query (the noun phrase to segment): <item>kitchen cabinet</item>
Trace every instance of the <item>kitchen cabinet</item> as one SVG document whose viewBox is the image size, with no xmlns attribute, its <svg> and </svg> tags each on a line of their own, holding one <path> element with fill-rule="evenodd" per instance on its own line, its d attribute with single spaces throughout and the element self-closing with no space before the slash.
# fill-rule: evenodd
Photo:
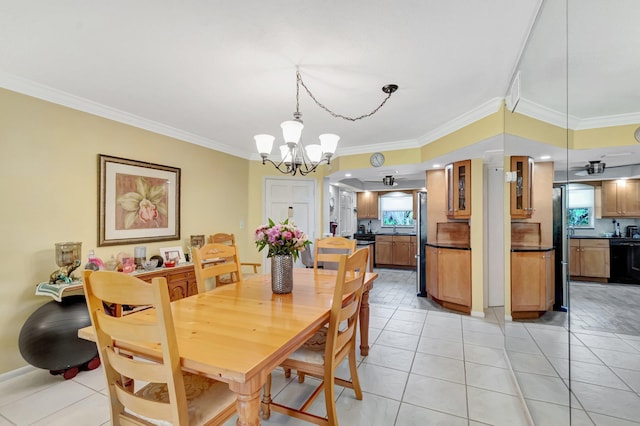
<svg viewBox="0 0 640 426">
<path fill-rule="evenodd" d="M 602 181 L 602 217 L 640 217 L 640 180 L 628 179 L 630 180 Z"/>
<path fill-rule="evenodd" d="M 469 313 L 471 306 L 471 251 L 466 249 L 427 246 L 427 293 L 435 300 L 447 308 Z"/>
<path fill-rule="evenodd" d="M 378 193 L 371 191 L 364 192 L 357 192 L 357 215 L 358 219 L 378 219 Z"/>
<path fill-rule="evenodd" d="M 575 277 L 601 279 L 599 281 L 610 278 L 610 254 L 609 241 L 606 239 L 582 239 L 572 238 L 570 241 L 570 276 Z"/>
<path fill-rule="evenodd" d="M 451 219 L 469 219 L 471 216 L 471 160 L 465 160 L 448 164 L 445 168 L 445 182 L 447 190 L 447 217 Z"/>
<path fill-rule="evenodd" d="M 138 273 L 135 276 L 140 279 L 147 282 L 151 282 L 153 278 L 160 277 L 164 277 L 167 281 L 170 299 L 172 301 L 187 297 L 198 293 L 195 273 L 193 265 L 187 265 L 171 268 L 161 268 L 155 271 Z"/>
<path fill-rule="evenodd" d="M 515 180 L 510 183 L 510 210 L 512 219 L 516 219 L 531 218 L 533 211 L 533 181 L 534 161 L 531 157 L 523 156 L 511 156 L 511 172 L 515 172 Z"/>
<path fill-rule="evenodd" d="M 536 318 L 547 311 L 552 310 L 555 298 L 554 289 L 554 251 L 550 249 L 542 251 L 533 250 L 523 251 L 515 251 L 511 253 L 511 306 L 513 319 L 524 318 Z"/>
<path fill-rule="evenodd" d="M 376 235 L 375 254 L 376 265 L 383 266 L 402 266 L 404 267 L 415 266 L 415 255 L 416 237 L 405 235 Z"/>
</svg>

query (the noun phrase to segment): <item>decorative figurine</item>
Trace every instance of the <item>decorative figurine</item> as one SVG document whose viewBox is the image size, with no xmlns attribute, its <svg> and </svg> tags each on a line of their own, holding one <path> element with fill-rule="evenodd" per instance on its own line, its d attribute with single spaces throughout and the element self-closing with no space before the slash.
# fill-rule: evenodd
<svg viewBox="0 0 640 426">
<path fill-rule="evenodd" d="M 67 242 L 63 243 L 55 243 L 56 264 L 60 267 L 50 275 L 49 284 L 63 283 L 69 283 L 73 281 L 72 272 L 80 266 L 81 262 L 81 242 Z"/>
</svg>

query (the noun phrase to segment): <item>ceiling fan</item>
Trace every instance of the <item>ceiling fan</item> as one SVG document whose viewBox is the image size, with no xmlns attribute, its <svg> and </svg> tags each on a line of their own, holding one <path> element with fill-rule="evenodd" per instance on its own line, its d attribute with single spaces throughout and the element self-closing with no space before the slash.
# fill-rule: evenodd
<svg viewBox="0 0 640 426">
<path fill-rule="evenodd" d="M 576 172 L 575 175 L 580 176 L 584 176 L 596 174 L 603 174 L 607 163 L 602 163 L 600 160 L 596 160 L 588 162 L 590 163 L 580 168 L 579 167 L 580 171 Z"/>
<path fill-rule="evenodd" d="M 379 180 L 365 180 L 364 182 L 376 184 L 381 184 L 384 186 L 389 186 L 393 187 L 398 186 L 400 182 L 409 180 L 408 178 L 395 176 L 391 174 L 381 174 Z"/>
</svg>

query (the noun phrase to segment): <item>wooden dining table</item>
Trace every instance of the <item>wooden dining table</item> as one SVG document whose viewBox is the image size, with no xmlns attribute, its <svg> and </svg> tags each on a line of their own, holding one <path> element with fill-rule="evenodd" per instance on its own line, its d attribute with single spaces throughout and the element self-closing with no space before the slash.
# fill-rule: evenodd
<svg viewBox="0 0 640 426">
<path fill-rule="evenodd" d="M 182 366 L 184 370 L 228 383 L 231 390 L 237 394 L 237 425 L 260 425 L 260 391 L 268 375 L 283 361 L 328 321 L 337 271 L 295 268 L 293 291 L 288 294 L 273 294 L 269 274 L 248 276 L 238 283 L 221 286 L 207 292 L 171 302 L 171 306 L 177 337 Z M 367 272 L 365 276 L 365 285 L 360 314 L 361 355 L 366 356 L 369 350 L 368 341 L 369 310 L 368 296 L 378 273 Z M 137 355 L 151 359 L 158 358 L 159 352 L 155 345 L 146 347 L 117 342 L 118 346 Z M 153 320 L 153 308 L 128 315 L 122 320 Z M 78 337 L 95 341 L 94 327 L 90 326 L 79 330 Z"/>
</svg>

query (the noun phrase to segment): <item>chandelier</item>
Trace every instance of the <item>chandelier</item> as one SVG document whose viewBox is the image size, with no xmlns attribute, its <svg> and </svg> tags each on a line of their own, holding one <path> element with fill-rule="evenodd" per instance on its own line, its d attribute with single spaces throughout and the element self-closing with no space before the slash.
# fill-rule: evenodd
<svg viewBox="0 0 640 426">
<path fill-rule="evenodd" d="M 319 144 L 310 144 L 305 147 L 301 139 L 302 131 L 304 127 L 299 109 L 299 96 L 301 85 L 315 103 L 334 117 L 352 121 L 360 120 L 375 114 L 398 88 L 395 84 L 387 84 L 381 89 L 387 95 L 380 105 L 371 112 L 357 117 L 350 117 L 335 113 L 318 101 L 304 83 L 298 70 L 296 76 L 296 110 L 293 114 L 293 120 L 286 121 L 281 124 L 284 142 L 279 148 L 280 154 L 280 160 L 274 162 L 270 157 L 275 137 L 267 134 L 259 134 L 254 136 L 257 149 L 262 159 L 262 164 L 271 163 L 280 173 L 294 175 L 299 174 L 303 176 L 315 171 L 318 166 L 323 163 L 330 164 L 331 157 L 335 154 L 340 136 L 329 133 L 319 135 Z"/>
</svg>

